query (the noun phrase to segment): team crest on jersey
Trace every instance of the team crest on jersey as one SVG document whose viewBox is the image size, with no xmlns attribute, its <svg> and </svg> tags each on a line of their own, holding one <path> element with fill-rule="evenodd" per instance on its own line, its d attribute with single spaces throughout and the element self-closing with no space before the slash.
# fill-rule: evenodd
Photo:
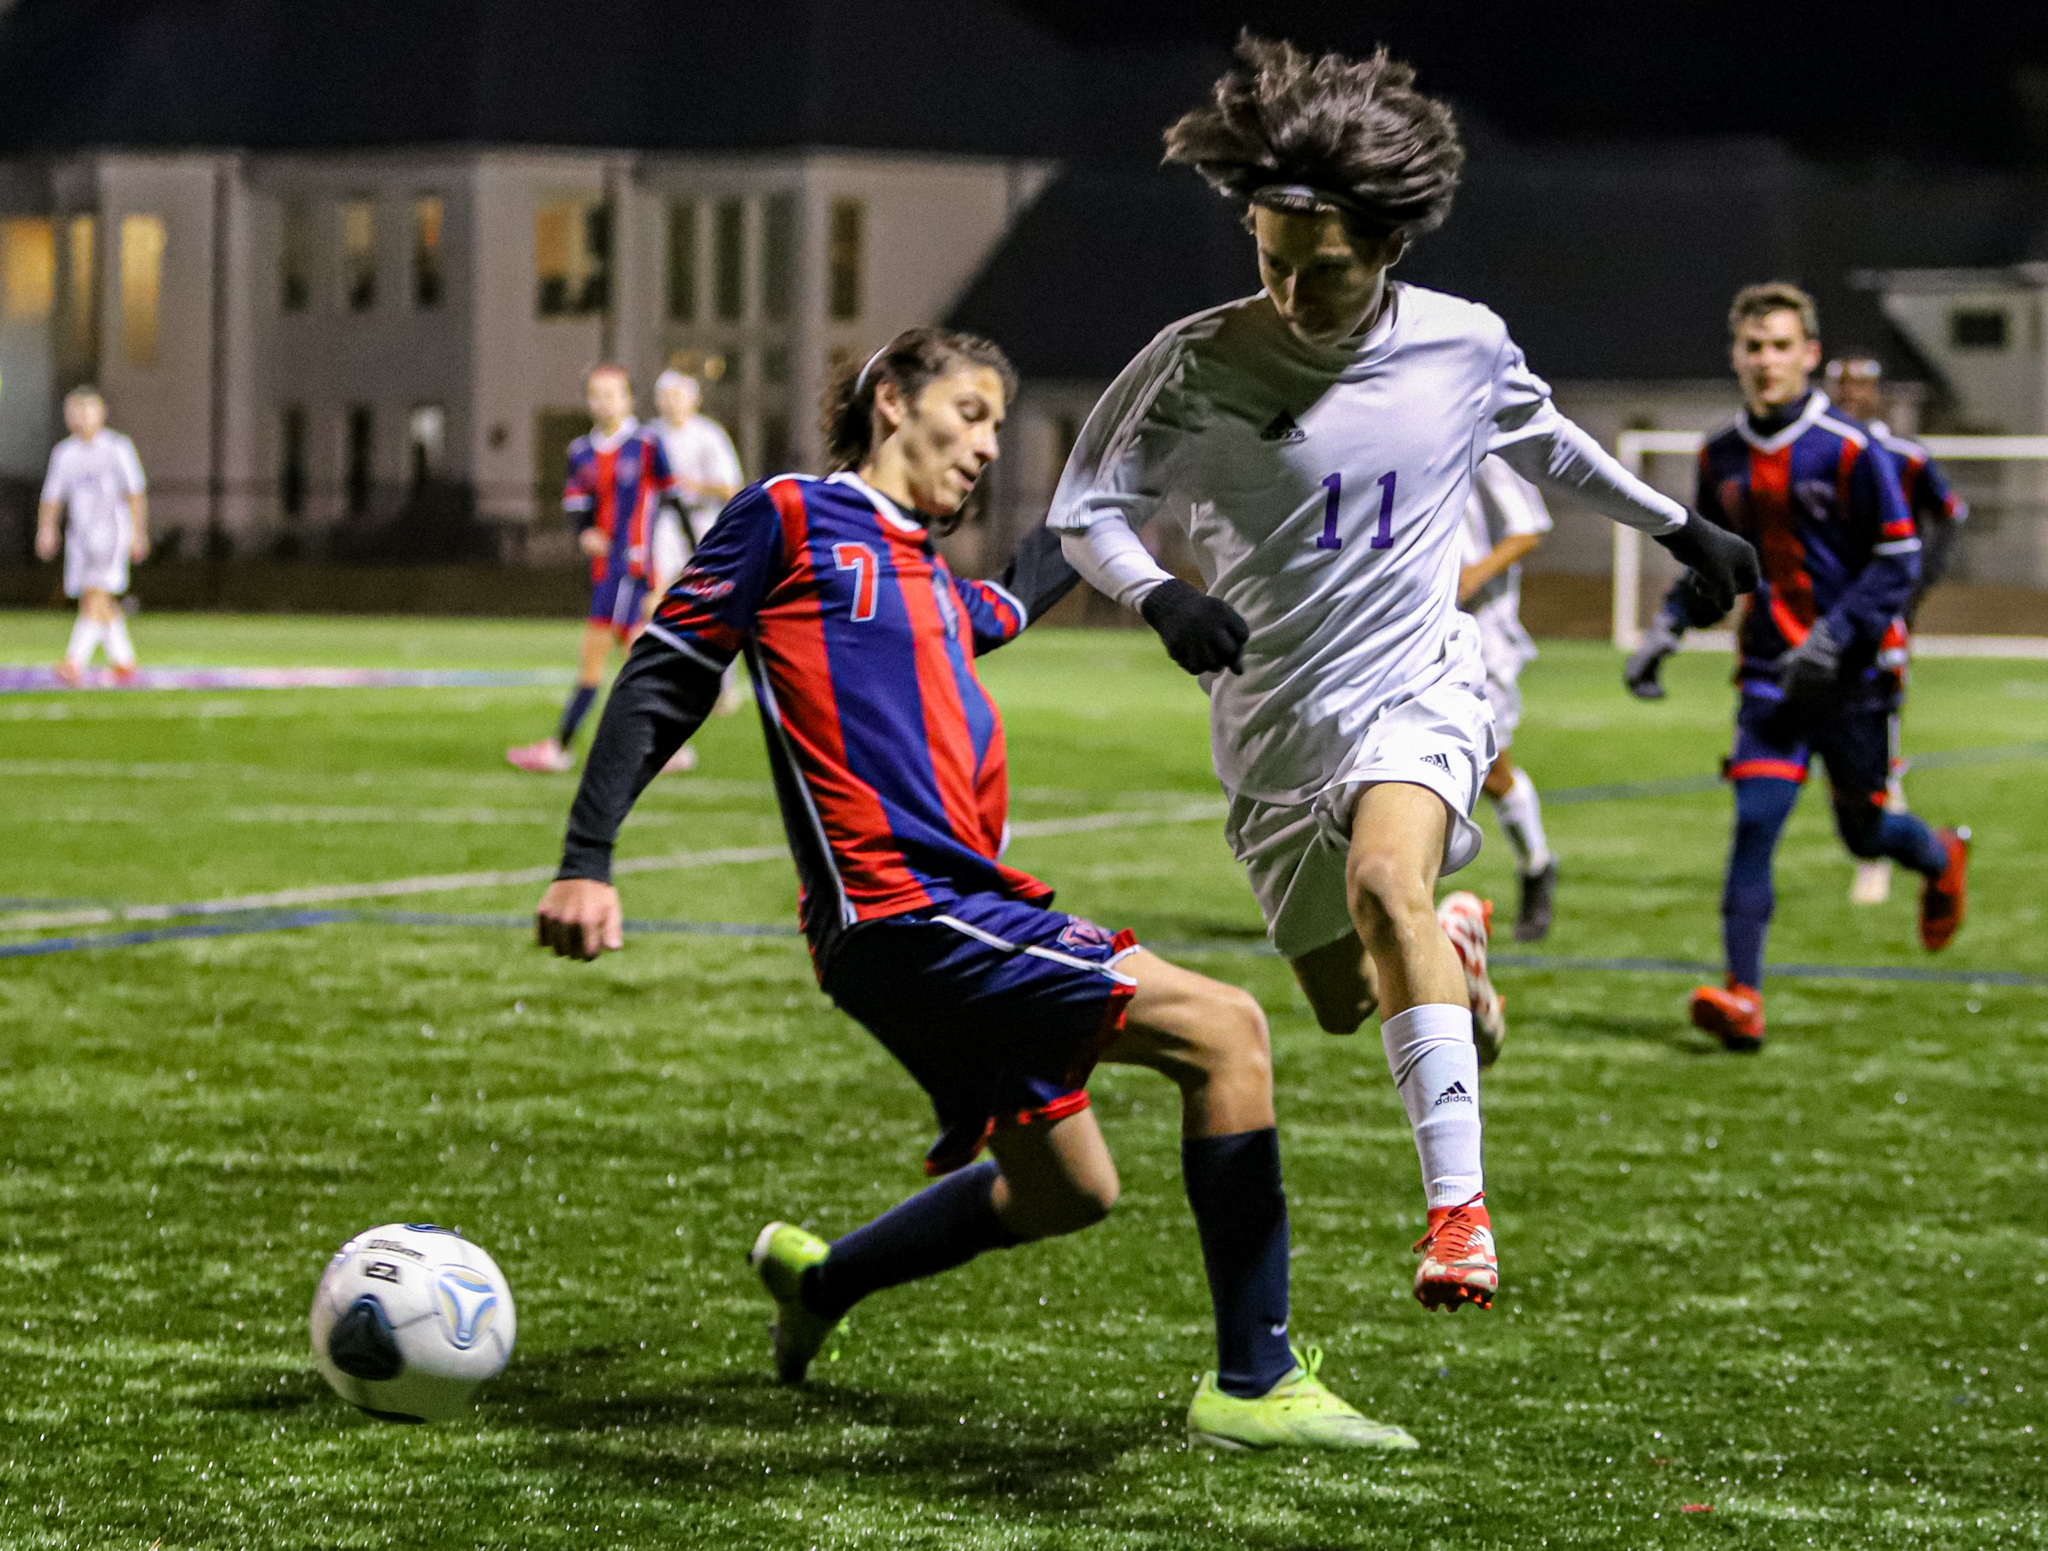
<svg viewBox="0 0 2048 1551">
<path fill-rule="evenodd" d="M 959 631 L 959 613 L 950 586 L 935 585 L 934 591 L 938 609 L 941 616 L 948 639 L 957 639 Z"/>
<path fill-rule="evenodd" d="M 707 602 L 715 602 L 731 594 L 735 589 L 735 585 L 730 579 L 714 577 L 692 567 L 681 574 L 674 585 L 674 590 L 699 598 Z"/>
<path fill-rule="evenodd" d="M 1086 919 L 1074 918 L 1058 935 L 1057 942 L 1063 947 L 1074 951 L 1107 950 L 1113 947 L 1115 934 L 1095 923 Z"/>
</svg>

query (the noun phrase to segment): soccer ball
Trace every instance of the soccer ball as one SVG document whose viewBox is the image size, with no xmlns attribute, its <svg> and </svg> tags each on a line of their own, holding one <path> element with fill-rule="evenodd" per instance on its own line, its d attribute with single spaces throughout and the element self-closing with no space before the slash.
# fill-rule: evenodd
<svg viewBox="0 0 2048 1551">
<path fill-rule="evenodd" d="M 367 1230 L 344 1244 L 331 1261 L 316 1291 L 309 1320 L 312 1352 L 320 1372 L 342 1398 L 379 1419 L 409 1423 L 453 1419 L 469 1409 L 477 1387 L 504 1369 L 515 1343 L 516 1319 L 510 1286 L 490 1256 L 452 1230 L 426 1224 L 392 1224 Z"/>
</svg>

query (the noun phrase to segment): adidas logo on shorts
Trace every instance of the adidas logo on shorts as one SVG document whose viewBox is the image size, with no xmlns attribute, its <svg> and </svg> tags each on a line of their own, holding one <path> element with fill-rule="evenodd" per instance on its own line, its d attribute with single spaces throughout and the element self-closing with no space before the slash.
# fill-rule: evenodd
<svg viewBox="0 0 2048 1551">
<path fill-rule="evenodd" d="M 1423 761 L 1440 768 L 1447 774 L 1451 773 L 1451 766 L 1447 756 L 1440 752 L 1430 752 L 1422 756 Z"/>
</svg>

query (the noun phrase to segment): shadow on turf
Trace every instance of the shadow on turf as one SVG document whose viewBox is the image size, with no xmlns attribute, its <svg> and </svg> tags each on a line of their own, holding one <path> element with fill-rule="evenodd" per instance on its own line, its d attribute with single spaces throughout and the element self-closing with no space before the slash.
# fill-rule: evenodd
<svg viewBox="0 0 2048 1551">
<path fill-rule="evenodd" d="M 1595 1013 L 1574 1013 L 1567 1017 L 1547 1015 L 1529 1017 L 1523 1027 L 1541 1026 L 1547 1034 L 1571 1037 L 1638 1041 L 1662 1046 L 1678 1054 L 1692 1056 L 1719 1055 L 1722 1049 L 1715 1041 L 1686 1024 L 1681 1007 L 1671 1016 L 1651 1017 Z"/>
</svg>

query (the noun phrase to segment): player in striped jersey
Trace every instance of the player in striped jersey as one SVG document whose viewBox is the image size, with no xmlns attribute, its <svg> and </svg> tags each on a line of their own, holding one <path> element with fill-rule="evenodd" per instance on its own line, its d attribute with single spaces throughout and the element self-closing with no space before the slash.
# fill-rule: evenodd
<svg viewBox="0 0 2048 1551">
<path fill-rule="evenodd" d="M 1894 457 L 1903 494 L 1922 544 L 1920 580 L 1904 612 L 1905 623 L 1910 631 L 1926 595 L 1945 573 L 1960 525 L 1969 515 L 1967 504 L 1960 499 L 1921 442 L 1894 433 L 1882 418 L 1881 364 L 1871 357 L 1850 357 L 1829 361 L 1825 373 L 1828 394 L 1840 410 L 1857 421 Z M 1879 904 L 1889 898 L 1892 868 L 1888 858 L 1858 862 L 1850 896 L 1853 904 Z M 1891 721 L 1891 767 L 1887 799 L 1888 811 L 1907 812 L 1903 781 L 1906 763 L 1900 755 L 1900 712 L 1895 709 Z M 1901 699 L 1906 685 L 1902 668 Z"/>
<path fill-rule="evenodd" d="M 1085 1088 L 1098 1059 L 1153 1067 L 1182 1090 L 1184 1180 L 1199 1232 L 1216 1318 L 1219 1366 L 1201 1380 L 1187 1422 L 1196 1439 L 1234 1448 L 1414 1449 L 1405 1431 L 1368 1420 L 1329 1391 L 1287 1344 L 1289 1242 L 1264 1017 L 1251 996 L 1151 956 L 1131 936 L 1051 909 L 1052 889 L 1002 860 L 1009 820 L 1004 732 L 975 666 L 1064 594 L 1075 582 L 1051 533 L 1036 529 L 1000 583 L 956 578 L 932 545 L 992 460 L 1015 377 L 998 349 L 976 338 L 920 328 L 899 336 L 827 396 L 826 440 L 839 470 L 826 480 L 784 476 L 745 489 L 718 518 L 630 656 L 605 711 L 572 813 L 561 873 L 539 905 L 540 936 L 559 953 L 589 959 L 622 943 L 619 897 L 608 881 L 613 840 L 636 795 L 710 712 L 731 658 L 747 656 L 802 895 L 801 916 L 821 986 L 899 1059 L 932 1098 L 940 1133 L 925 1162 L 938 1183 L 830 1245 L 785 1222 L 764 1227 L 751 1254 L 775 1302 L 775 1361 L 784 1382 L 797 1382 L 834 1326 L 861 1297 L 1014 1245 L 1083 1229 L 1104 1217 L 1120 1187 Z"/>
<path fill-rule="evenodd" d="M 1734 425 L 1708 440 L 1699 456 L 1697 507 L 1713 520 L 1753 540 L 1762 558 L 1763 576 L 1744 613 L 1738 636 L 1739 703 L 1734 748 L 1724 768 L 1735 787 L 1736 820 L 1722 903 L 1726 985 L 1693 992 L 1691 1020 L 1732 1051 L 1760 1051 L 1765 1029 L 1761 989 L 1765 942 L 1775 903 L 1772 869 L 1775 846 L 1816 753 L 1827 765 L 1837 830 L 1854 856 L 1894 858 L 1924 874 L 1919 933 L 1930 952 L 1947 945 L 1964 916 L 1968 834 L 1885 809 L 1894 715 L 1906 640 L 1901 617 L 1919 580 L 1920 543 L 1889 453 L 1809 383 L 1820 357 L 1818 314 L 1806 292 L 1771 282 L 1739 291 L 1731 308 L 1732 358 L 1746 406 Z M 1630 689 L 1644 698 L 1661 698 L 1656 671 L 1685 628 L 1712 625 L 1726 610 L 1681 578 L 1625 672 Z"/>
</svg>

